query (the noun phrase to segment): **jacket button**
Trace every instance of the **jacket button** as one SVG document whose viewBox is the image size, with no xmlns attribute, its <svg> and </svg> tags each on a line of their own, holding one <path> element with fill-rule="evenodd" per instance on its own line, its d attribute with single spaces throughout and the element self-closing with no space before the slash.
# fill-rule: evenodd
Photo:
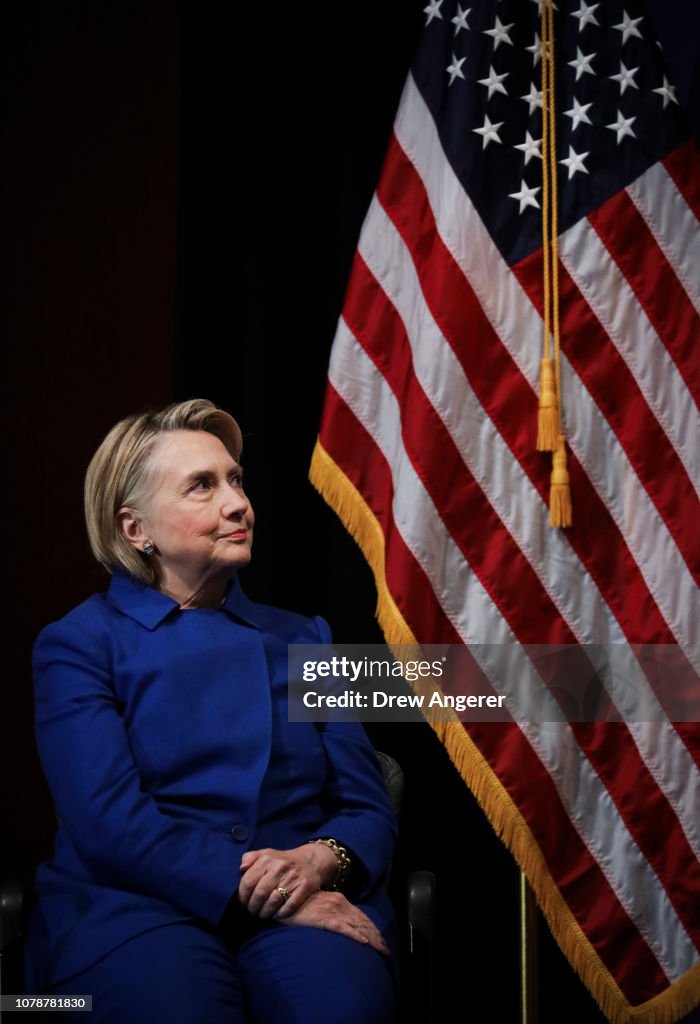
<svg viewBox="0 0 700 1024">
<path fill-rule="evenodd" d="M 248 837 L 249 833 L 249 828 L 242 824 L 236 824 L 231 830 L 232 837 L 236 840 L 241 842 L 245 841 Z"/>
</svg>

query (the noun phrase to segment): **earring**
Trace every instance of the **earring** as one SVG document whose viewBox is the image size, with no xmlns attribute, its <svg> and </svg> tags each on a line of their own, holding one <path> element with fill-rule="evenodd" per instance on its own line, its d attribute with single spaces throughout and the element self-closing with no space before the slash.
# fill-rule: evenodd
<svg viewBox="0 0 700 1024">
<path fill-rule="evenodd" d="M 155 549 L 155 547 L 152 541 L 148 540 L 144 546 L 143 549 L 144 554 L 148 555 L 152 555 Z"/>
</svg>

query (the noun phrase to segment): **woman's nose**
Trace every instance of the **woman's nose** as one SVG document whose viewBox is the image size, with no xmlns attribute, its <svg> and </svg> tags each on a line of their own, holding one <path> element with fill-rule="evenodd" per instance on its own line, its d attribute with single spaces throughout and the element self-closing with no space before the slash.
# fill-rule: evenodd
<svg viewBox="0 0 700 1024">
<path fill-rule="evenodd" d="M 229 487 L 224 495 L 222 505 L 222 513 L 226 518 L 233 515 L 238 516 L 245 515 L 249 507 L 249 503 L 244 493 L 238 488 Z"/>
</svg>

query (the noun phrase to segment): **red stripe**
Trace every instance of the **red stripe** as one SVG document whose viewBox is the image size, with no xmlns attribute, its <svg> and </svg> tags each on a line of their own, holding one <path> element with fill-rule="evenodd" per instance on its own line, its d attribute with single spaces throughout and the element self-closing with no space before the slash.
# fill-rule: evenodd
<svg viewBox="0 0 700 1024">
<path fill-rule="evenodd" d="M 378 191 L 379 198 L 410 250 L 420 273 L 422 288 L 434 319 L 455 352 L 476 395 L 544 501 L 548 501 L 550 458 L 535 451 L 537 401 L 533 391 L 492 329 L 473 290 L 437 234 L 426 191 L 411 162 L 393 138 Z M 566 531 L 566 537 L 592 577 L 630 642 L 674 643 L 674 637 L 663 618 L 621 534 L 573 453 L 568 463 L 576 500 L 575 524 Z"/>
<path fill-rule="evenodd" d="M 689 139 L 666 157 L 662 162 L 688 206 L 692 209 L 696 217 L 700 222 L 700 150 L 697 143 L 694 139 Z"/>
<path fill-rule="evenodd" d="M 589 220 L 632 289 L 652 325 L 674 361 L 696 403 L 700 402 L 700 363 L 697 357 L 697 342 L 700 331 L 700 319 L 685 290 L 642 216 L 627 192 L 623 190 L 589 215 Z"/>
<path fill-rule="evenodd" d="M 674 727 L 683 740 L 689 752 L 700 769 L 700 723 L 693 721 L 691 722 L 682 722 L 674 723 Z M 695 813 L 695 809 L 691 809 L 691 813 Z"/>
<path fill-rule="evenodd" d="M 546 592 L 539 579 L 462 460 L 457 447 L 415 376 L 410 344 L 401 318 L 359 254 L 355 258 L 343 314 L 350 329 L 388 383 L 402 410 L 402 437 L 406 453 L 456 544 L 521 644 L 557 643 L 576 644 L 576 638 Z M 622 817 L 638 845 L 673 895 L 672 879 L 696 880 L 700 892 L 700 867 L 671 808 L 648 771 L 625 725 L 615 726 L 618 764 L 608 764 L 609 744 L 600 737 L 609 735 L 599 724 L 590 728 L 583 726 L 577 734 L 584 752 L 606 783 Z M 685 905 L 675 907 L 687 927 L 693 927 Z M 639 820 L 637 809 L 639 800 L 653 813 Z M 570 652 L 586 661 L 583 648 Z"/>
<path fill-rule="evenodd" d="M 548 772 L 517 727 L 472 724 L 468 730 L 522 812 L 543 853 L 555 881 L 586 933 L 629 998 L 647 999 L 668 984 L 654 956 L 626 914 L 598 866 L 571 823 Z M 460 641 L 437 602 L 431 584 L 396 530 L 393 519 L 391 470 L 376 444 L 329 383 L 320 434 L 321 443 L 369 503 L 387 539 L 386 578 L 394 598 L 420 641 L 457 643 Z"/>
<path fill-rule="evenodd" d="M 698 507 L 697 495 L 677 454 L 647 404 L 631 372 L 561 262 L 559 280 L 561 319 L 561 344 L 574 369 L 586 386 L 607 420 L 677 545 L 696 583 L 700 584 L 700 535 L 695 529 Z M 538 251 L 527 257 L 513 269 L 538 311 L 542 312 L 542 252 Z"/>
</svg>

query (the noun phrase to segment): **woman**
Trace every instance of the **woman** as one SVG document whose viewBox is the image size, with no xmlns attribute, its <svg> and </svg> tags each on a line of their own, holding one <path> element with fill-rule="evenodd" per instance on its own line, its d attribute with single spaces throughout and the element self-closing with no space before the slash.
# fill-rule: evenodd
<svg viewBox="0 0 700 1024">
<path fill-rule="evenodd" d="M 393 1013 L 393 968 L 387 942 L 393 923 L 383 886 L 396 829 L 376 759 L 360 725 L 287 722 L 287 644 L 331 642 L 326 623 L 248 601 L 236 575 L 251 559 L 253 511 L 241 484 L 241 432 L 231 416 L 205 400 L 193 400 L 119 422 L 99 447 L 87 471 L 85 491 L 86 520 L 93 554 L 113 574 L 108 593 L 93 596 L 39 634 L 34 653 L 37 743 L 60 821 L 53 859 L 37 869 L 37 895 L 27 941 L 27 991 L 93 995 L 92 1024 L 285 1022 L 390 1021 Z"/>
</svg>

